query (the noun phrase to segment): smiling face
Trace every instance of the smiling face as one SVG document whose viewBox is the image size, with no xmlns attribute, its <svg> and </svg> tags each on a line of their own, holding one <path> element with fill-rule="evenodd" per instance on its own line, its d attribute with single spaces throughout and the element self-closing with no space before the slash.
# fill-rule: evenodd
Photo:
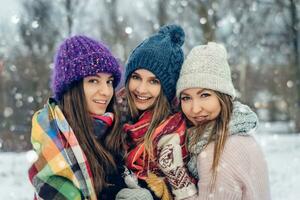
<svg viewBox="0 0 300 200">
<path fill-rule="evenodd" d="M 161 86 L 160 82 L 153 73 L 147 70 L 143 69 L 138 69 L 131 74 L 128 87 L 129 88 L 129 92 L 134 102 L 134 103 L 138 110 L 143 111 L 148 109 L 152 107 L 156 101 L 159 95 L 161 90 Z"/>
<path fill-rule="evenodd" d="M 221 105 L 219 100 L 215 92 L 211 90 L 200 88 L 191 88 L 185 90 L 181 92 L 180 100 L 181 104 L 181 108 L 183 112 L 188 119 L 190 121 L 195 125 L 199 125 L 209 121 L 215 120 L 219 115 L 221 111 Z"/>
<path fill-rule="evenodd" d="M 99 73 L 93 76 L 90 76 L 86 77 L 83 79 L 83 83 L 85 98 L 87 103 L 88 111 L 93 114 L 99 115 L 103 115 L 106 111 L 107 107 L 111 100 L 114 92 L 113 83 L 114 78 L 113 78 L 112 74 L 106 73 Z"/>
</svg>

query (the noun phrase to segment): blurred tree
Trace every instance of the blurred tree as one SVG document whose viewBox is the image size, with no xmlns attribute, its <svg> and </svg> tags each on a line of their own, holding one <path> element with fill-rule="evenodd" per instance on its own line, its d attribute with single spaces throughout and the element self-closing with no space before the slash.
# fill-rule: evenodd
<svg viewBox="0 0 300 200">
<path fill-rule="evenodd" d="M 21 37 L 27 49 L 33 54 L 41 55 L 42 54 L 46 54 L 52 50 L 53 50 L 56 40 L 56 38 L 59 34 L 57 24 L 53 22 L 53 18 L 51 16 L 55 15 L 55 10 L 51 1 L 41 0 L 24 0 L 22 5 L 23 7 L 23 15 L 21 18 L 20 29 L 19 27 Z"/>
<path fill-rule="evenodd" d="M 290 22 L 287 23 L 288 30 L 290 33 L 290 37 L 289 37 L 291 41 L 293 49 L 293 53 L 292 58 L 293 56 L 292 63 L 293 68 L 292 70 L 294 73 L 294 77 L 293 77 L 295 85 L 296 95 L 296 101 L 294 105 L 296 114 L 295 112 L 294 118 L 296 131 L 296 132 L 300 133 L 300 81 L 300 63 L 299 56 L 300 50 L 299 44 L 300 46 L 300 36 L 299 31 L 300 27 L 299 20 L 299 11 L 297 10 L 297 6 L 296 2 L 297 0 L 289 0 L 289 4 L 288 8 L 290 15 Z M 278 0 L 276 1 L 280 3 L 280 1 Z M 298 1 L 298 7 L 300 6 Z"/>
<path fill-rule="evenodd" d="M 200 28 L 202 32 L 202 34 L 199 38 L 199 35 L 197 39 L 200 43 L 201 40 L 203 44 L 205 44 L 210 41 L 214 41 L 216 38 L 216 34 L 215 32 L 217 20 L 217 14 L 219 6 L 219 2 L 216 0 L 209 0 L 211 1 L 205 0 L 194 0 L 189 2 L 186 10 L 189 15 L 193 14 L 196 15 L 196 21 L 192 21 L 190 25 L 194 28 Z M 189 19 L 191 19 L 190 16 Z"/>
<path fill-rule="evenodd" d="M 272 54 L 276 55 L 276 57 L 283 57 L 285 66 L 283 66 L 291 72 L 287 74 L 285 81 L 279 84 L 274 82 L 275 86 L 282 89 L 276 94 L 280 94 L 285 101 L 287 102 L 288 106 L 287 110 L 289 113 L 290 117 L 295 123 L 295 131 L 300 133 L 300 78 L 300 72 L 299 47 L 300 43 L 299 38 L 300 37 L 299 30 L 300 26 L 299 21 L 299 10 L 300 2 L 296 0 L 275 0 L 270 2 L 266 1 L 262 2 L 266 5 L 269 5 L 272 10 L 271 16 L 273 16 L 272 23 L 273 21 L 273 28 L 266 29 L 267 37 L 265 38 L 266 44 L 271 50 Z M 282 75 L 280 72 L 277 79 L 282 79 Z M 286 96 L 291 97 L 286 100 Z M 275 58 L 273 62 L 276 62 Z"/>
<path fill-rule="evenodd" d="M 34 109 L 41 107 L 42 99 L 45 99 L 49 93 L 49 76 L 55 45 L 57 40 L 60 35 L 58 24 L 54 22 L 55 10 L 51 1 L 41 0 L 27 0 L 23 2 L 23 16 L 22 16 L 19 28 L 21 39 L 24 44 L 24 48 L 19 53 L 16 60 L 18 62 L 16 66 L 20 67 L 22 66 L 25 70 L 19 73 L 23 81 L 21 88 L 26 88 L 30 90 L 25 94 L 30 94 L 35 100 L 31 103 L 35 104 Z M 22 85 L 26 83 L 27 85 Z"/>
<path fill-rule="evenodd" d="M 3 72 L 4 70 L 4 53 L 2 49 L 2 42 L 1 40 L 0 47 L 0 122 L 0 133 L 3 127 L 2 122 L 3 124 L 4 118 L 3 114 L 4 112 L 4 105 L 5 99 L 4 99 L 6 95 L 5 96 L 4 90 L 5 92 L 4 83 L 5 85 Z M 2 39 L 2 27 L 0 30 L 0 36 Z"/>
<path fill-rule="evenodd" d="M 0 56 L 0 122 L 1 120 L 0 127 L 0 133 L 3 128 L 4 116 L 4 107 L 5 97 L 6 95 L 4 87 L 5 87 L 4 76 L 2 75 L 4 67 L 4 62 L 1 55 Z"/>
<path fill-rule="evenodd" d="M 128 53 L 129 53 L 128 44 L 129 36 L 132 32 L 132 27 L 131 27 L 127 25 L 128 21 L 126 15 L 121 15 L 119 11 L 118 13 L 119 5 L 119 1 L 117 0 L 102 0 L 104 1 L 99 1 L 101 7 L 105 6 L 104 7 L 105 15 L 99 15 L 100 26 L 99 27 L 101 38 L 101 39 L 109 44 L 112 49 L 113 52 L 118 54 L 121 58 L 123 60 L 127 59 Z"/>
<path fill-rule="evenodd" d="M 78 2 L 77 0 L 72 0 L 74 1 L 69 0 L 65 0 L 64 3 L 65 8 L 67 17 L 66 16 L 67 20 L 68 34 L 69 35 L 71 35 L 72 32 L 73 22 L 74 19 L 72 18 L 74 17 L 73 14 L 75 13 L 73 13 L 75 6 Z"/>
<path fill-rule="evenodd" d="M 64 0 L 61 2 L 63 5 L 63 10 L 62 15 L 65 16 L 66 20 L 67 28 L 67 32 L 69 36 L 72 34 L 74 25 L 74 21 L 76 18 L 76 14 L 81 7 L 82 9 L 80 2 L 77 0 Z M 85 3 L 87 3 L 86 1 Z"/>
<path fill-rule="evenodd" d="M 169 0 L 166 0 L 162 1 L 158 0 L 157 3 L 157 18 L 159 26 L 160 27 L 166 24 L 167 24 L 167 23 L 169 19 L 168 13 L 167 12 L 168 8 Z"/>
<path fill-rule="evenodd" d="M 5 126 L 4 135 L 11 135 L 11 138 L 18 138 L 22 140 L 27 139 L 22 147 L 23 143 L 11 143 L 17 148 L 21 148 L 28 149 L 28 140 L 30 133 L 30 124 L 33 111 L 36 111 L 41 108 L 44 101 L 49 95 L 49 74 L 52 61 L 53 53 L 57 38 L 59 35 L 59 30 L 53 22 L 52 16 L 55 13 L 51 1 L 41 0 L 27 0 L 22 2 L 22 8 L 23 8 L 18 25 L 19 37 L 16 38 L 18 42 L 14 44 L 13 49 L 6 61 L 7 68 L 5 72 L 6 79 L 5 80 L 5 94 L 6 96 L 3 103 L 5 111 Z M 9 138 L 2 135 L 2 139 L 5 143 Z M 15 147 L 10 146 L 10 149 Z"/>
</svg>

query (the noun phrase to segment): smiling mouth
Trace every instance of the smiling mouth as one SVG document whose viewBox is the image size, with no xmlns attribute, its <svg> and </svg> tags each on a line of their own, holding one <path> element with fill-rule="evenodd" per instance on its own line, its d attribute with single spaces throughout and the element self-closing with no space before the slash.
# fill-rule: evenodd
<svg viewBox="0 0 300 200">
<path fill-rule="evenodd" d="M 141 102 L 145 102 L 151 99 L 153 97 L 147 97 L 134 94 L 135 99 Z"/>
<path fill-rule="evenodd" d="M 101 104 L 106 104 L 107 102 L 107 100 L 93 100 L 94 103 Z"/>
<path fill-rule="evenodd" d="M 208 118 L 207 120 L 208 116 L 196 116 L 198 117 L 193 117 L 193 119 L 197 122 L 203 122 L 208 120 Z"/>
</svg>

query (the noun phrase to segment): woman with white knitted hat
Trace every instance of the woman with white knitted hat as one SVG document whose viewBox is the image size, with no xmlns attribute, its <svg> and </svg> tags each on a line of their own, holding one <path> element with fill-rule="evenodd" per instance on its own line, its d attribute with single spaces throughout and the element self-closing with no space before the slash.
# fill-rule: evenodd
<svg viewBox="0 0 300 200">
<path fill-rule="evenodd" d="M 187 130 L 187 145 L 191 158 L 188 164 L 189 169 L 194 176 L 198 178 L 198 196 L 193 197 L 193 199 L 260 200 L 266 200 L 270 199 L 269 183 L 267 166 L 262 151 L 252 135 L 250 134 L 257 125 L 257 120 L 256 115 L 251 114 L 250 108 L 234 100 L 235 96 L 235 90 L 232 82 L 230 68 L 227 61 L 227 52 L 223 45 L 211 42 L 206 45 L 202 45 L 194 47 L 189 54 L 184 62 L 177 85 L 177 95 L 180 100 L 180 107 L 185 116 L 189 126 Z"/>
</svg>

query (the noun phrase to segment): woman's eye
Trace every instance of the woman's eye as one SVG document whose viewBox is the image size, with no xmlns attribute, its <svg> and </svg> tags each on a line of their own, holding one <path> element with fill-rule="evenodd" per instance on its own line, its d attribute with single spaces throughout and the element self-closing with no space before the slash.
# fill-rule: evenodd
<svg viewBox="0 0 300 200">
<path fill-rule="evenodd" d="M 157 79 L 153 79 L 155 80 L 151 80 L 150 83 L 153 84 L 160 84 L 160 81 Z"/>
<path fill-rule="evenodd" d="M 89 79 L 88 82 L 91 83 L 98 83 L 98 80 L 96 79 Z"/>
<path fill-rule="evenodd" d="M 186 101 L 190 100 L 190 97 L 184 96 L 182 98 L 181 96 L 181 101 Z"/>
<path fill-rule="evenodd" d="M 113 85 L 114 81 L 113 80 L 109 80 L 106 82 L 110 85 Z"/>
<path fill-rule="evenodd" d="M 200 96 L 204 98 L 207 97 L 211 96 L 210 95 L 209 93 L 202 93 Z"/>
<path fill-rule="evenodd" d="M 140 77 L 136 75 L 132 75 L 131 78 L 131 79 L 138 80 L 139 78 Z"/>
</svg>

